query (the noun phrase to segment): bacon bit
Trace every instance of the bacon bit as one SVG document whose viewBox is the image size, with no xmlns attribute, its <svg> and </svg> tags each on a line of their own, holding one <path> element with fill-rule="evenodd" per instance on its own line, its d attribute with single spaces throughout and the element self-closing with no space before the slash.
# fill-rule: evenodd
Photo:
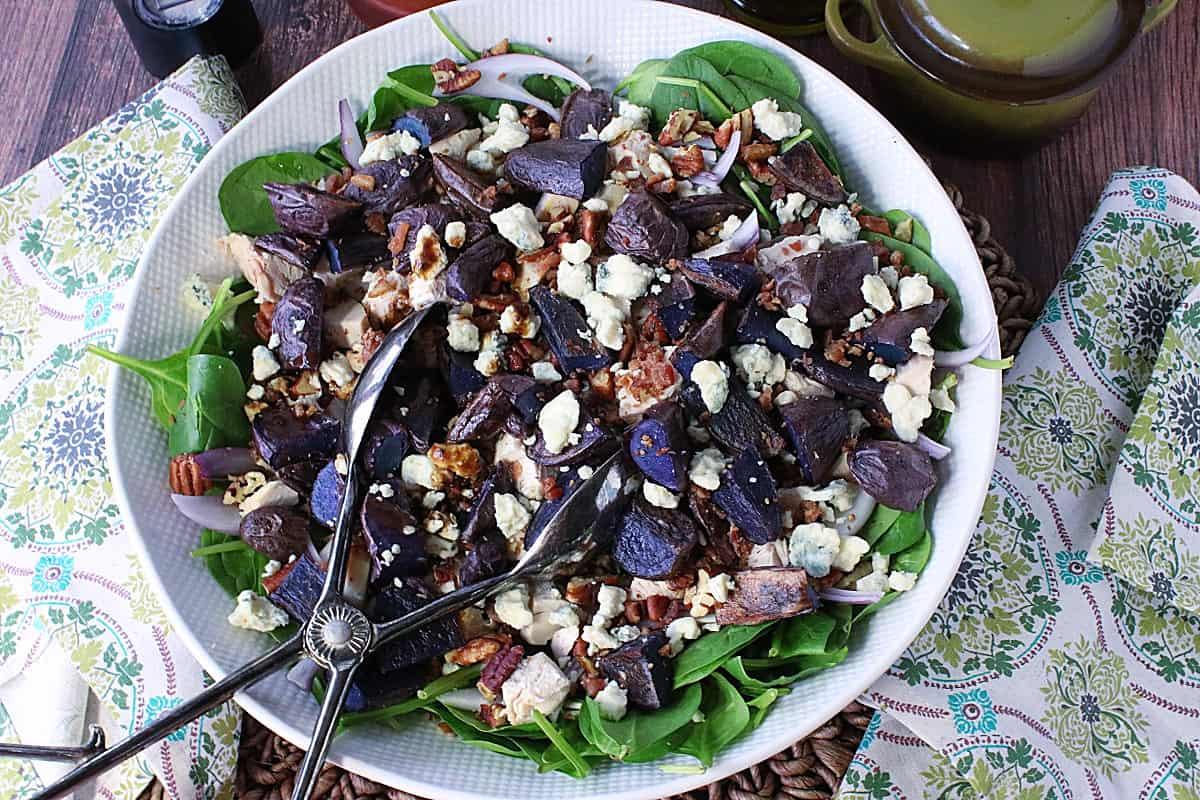
<svg viewBox="0 0 1200 800">
<path fill-rule="evenodd" d="M 846 357 L 849 345 L 844 339 L 834 339 L 827 343 L 824 349 L 825 357 L 832 362 L 849 367 L 850 363 Z"/>
<path fill-rule="evenodd" d="M 506 351 L 505 356 L 508 368 L 512 372 L 522 372 L 526 366 L 523 354 L 518 349 L 509 347 Z"/>
<path fill-rule="evenodd" d="M 272 333 L 272 320 L 275 308 L 275 304 L 269 301 L 265 301 L 260 304 L 254 320 L 254 328 L 257 335 L 264 341 L 268 341 Z"/>
<path fill-rule="evenodd" d="M 545 498 L 551 501 L 561 499 L 564 493 L 563 487 L 558 486 L 554 476 L 545 476 L 540 479 L 542 487 L 543 494 Z"/>
<path fill-rule="evenodd" d="M 407 238 L 411 227 L 409 223 L 405 222 L 398 222 L 388 242 L 388 248 L 390 253 L 394 256 L 398 256 L 403 253 Z"/>
<path fill-rule="evenodd" d="M 472 479 L 478 475 L 482 468 L 482 459 L 478 451 L 469 444 L 461 443 L 459 444 L 434 444 L 429 448 L 428 457 L 437 467 L 447 470 L 459 477 Z"/>
<path fill-rule="evenodd" d="M 456 580 L 456 568 L 451 562 L 441 562 L 433 566 L 433 576 L 435 584 L 441 584 Z"/>
<path fill-rule="evenodd" d="M 660 621 L 665 617 L 670 605 L 671 597 L 664 595 L 652 595 L 645 600 L 647 616 L 651 621 Z"/>
<path fill-rule="evenodd" d="M 331 193 L 340 193 L 341 189 L 347 184 L 347 175 L 349 168 L 345 172 L 341 172 L 328 176 L 325 180 L 325 190 Z"/>
<path fill-rule="evenodd" d="M 505 707 L 501 704 L 481 704 L 478 712 L 481 719 L 492 728 L 497 728 L 508 724 L 507 712 Z"/>
<path fill-rule="evenodd" d="M 601 398 L 606 401 L 612 401 L 615 397 L 615 386 L 612 372 L 609 369 L 605 368 L 594 372 L 589 377 L 589 383 L 592 390 Z"/>
<path fill-rule="evenodd" d="M 890 236 L 892 232 L 890 224 L 886 219 L 880 217 L 863 214 L 858 216 L 858 220 L 862 228 L 881 234 Z"/>
<path fill-rule="evenodd" d="M 589 209 L 582 209 L 577 216 L 579 232 L 579 238 L 585 241 L 595 250 L 603 236 L 606 223 L 604 212 L 593 211 Z"/>
<path fill-rule="evenodd" d="M 482 695 L 489 700 L 494 700 L 499 694 L 502 685 L 512 674 L 520 663 L 524 656 L 524 648 L 520 645 L 514 645 L 500 650 L 490 657 L 482 671 L 477 687 Z"/>
<path fill-rule="evenodd" d="M 889 255 L 888 260 L 890 265 L 894 267 L 899 267 L 905 264 L 905 256 L 900 250 L 894 250 Z"/>
<path fill-rule="evenodd" d="M 362 189 L 369 192 L 374 191 L 376 186 L 376 181 L 373 175 L 364 173 L 360 173 L 351 176 L 349 182 Z"/>
<path fill-rule="evenodd" d="M 497 281 L 501 283 L 511 283 L 515 276 L 514 268 L 511 263 L 504 261 L 499 264 L 492 272 L 492 277 Z"/>
<path fill-rule="evenodd" d="M 385 337 L 383 333 L 375 329 L 370 329 L 364 333 L 360 345 L 362 352 L 364 363 L 371 359 L 382 343 Z"/>
<path fill-rule="evenodd" d="M 697 145 L 692 145 L 671 158 L 670 162 L 672 169 L 676 176 L 684 178 L 689 178 L 704 170 L 705 164 L 702 149 Z"/>
<path fill-rule="evenodd" d="M 571 653 L 580 665 L 588 675 L 597 675 L 598 671 L 591 658 L 587 655 L 588 645 L 581 637 L 573 645 Z"/>
<path fill-rule="evenodd" d="M 387 224 L 387 219 L 382 213 L 376 212 L 370 212 L 364 215 L 364 223 L 366 228 L 371 232 L 381 236 L 388 235 Z"/>
<path fill-rule="evenodd" d="M 641 620 L 643 615 L 641 602 L 636 600 L 627 600 L 624 609 L 624 615 L 626 620 L 631 624 L 637 625 Z"/>
<path fill-rule="evenodd" d="M 585 675 L 582 679 L 581 683 L 590 698 L 594 698 L 603 690 L 607 683 L 606 679 L 598 675 Z"/>
<path fill-rule="evenodd" d="M 461 666 L 468 666 L 489 659 L 502 649 L 511 645 L 511 637 L 506 634 L 501 633 L 497 634 L 489 634 L 472 639 L 463 646 L 447 653 L 446 658 L 449 662 Z"/>
<path fill-rule="evenodd" d="M 481 74 L 479 70 L 471 69 L 463 69 L 449 58 L 438 61 L 430 67 L 436 86 L 443 92 L 449 94 L 461 91 L 473 85 L 481 79 Z"/>
<path fill-rule="evenodd" d="M 616 378 L 618 387 L 638 402 L 660 397 L 676 382 L 677 374 L 664 349 L 656 343 L 643 343 L 636 359 L 629 363 L 629 369 Z"/>
<path fill-rule="evenodd" d="M 586 608 L 595 604 L 599 588 L 599 583 L 593 580 L 580 578 L 570 580 L 563 595 L 567 601 L 581 607 Z"/>
<path fill-rule="evenodd" d="M 728 148 L 734 130 L 741 131 L 742 142 L 748 142 L 753 132 L 753 115 L 750 109 L 744 109 L 723 122 L 713 136 L 714 141 L 721 150 Z"/>
<path fill-rule="evenodd" d="M 212 481 L 203 475 L 192 454 L 180 454 L 171 459 L 169 463 L 169 481 L 172 491 L 178 494 L 193 496 L 202 496 L 213 486 Z"/>
<path fill-rule="evenodd" d="M 639 336 L 639 341 L 650 342 L 656 343 L 660 345 L 665 345 L 670 342 L 670 338 L 658 315 L 653 313 L 647 315 L 642 324 Z"/>
</svg>

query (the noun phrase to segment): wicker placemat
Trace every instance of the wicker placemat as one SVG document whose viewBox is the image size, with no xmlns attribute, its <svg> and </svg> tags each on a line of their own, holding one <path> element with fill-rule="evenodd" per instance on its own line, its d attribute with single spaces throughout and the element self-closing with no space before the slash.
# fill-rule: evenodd
<svg viewBox="0 0 1200 800">
<path fill-rule="evenodd" d="M 853 703 L 808 737 L 751 768 L 671 800 L 829 800 L 837 790 L 873 712 L 857 703 Z M 1042 304 L 1030 282 L 1017 272 L 1013 259 L 992 235 L 988 219 L 964 207 L 962 192 L 953 184 L 944 185 L 972 237 L 991 288 L 998 319 L 1003 355 L 1016 353 Z M 235 795 L 240 800 L 288 800 L 302 752 L 246 715 L 241 741 Z M 405 792 L 389 788 L 327 764 L 319 777 L 314 797 L 320 800 L 421 800 Z M 141 800 L 161 800 L 164 792 L 157 780 L 143 795 Z"/>
</svg>

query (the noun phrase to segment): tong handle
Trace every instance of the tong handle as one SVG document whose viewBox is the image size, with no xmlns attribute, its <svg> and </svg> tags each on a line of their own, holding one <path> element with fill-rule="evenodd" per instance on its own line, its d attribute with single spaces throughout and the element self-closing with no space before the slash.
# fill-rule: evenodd
<svg viewBox="0 0 1200 800">
<path fill-rule="evenodd" d="M 297 770 L 291 800 L 309 800 L 335 731 L 337 721 L 352 683 L 352 678 L 359 665 L 359 660 L 330 670 L 330 678 L 309 745 Z"/>
<path fill-rule="evenodd" d="M 0 757 L 15 757 L 41 761 L 77 761 L 105 750 L 106 741 L 103 729 L 98 725 L 92 724 L 89 730 L 89 742 L 81 746 L 44 746 L 13 743 L 0 743 Z"/>
<path fill-rule="evenodd" d="M 228 675 L 159 719 L 110 748 L 81 763 L 63 777 L 34 796 L 34 800 L 50 800 L 68 795 L 81 784 L 105 772 L 157 742 L 230 698 L 240 690 L 256 682 L 298 656 L 302 650 L 302 636 L 298 634 L 287 641 Z"/>
</svg>

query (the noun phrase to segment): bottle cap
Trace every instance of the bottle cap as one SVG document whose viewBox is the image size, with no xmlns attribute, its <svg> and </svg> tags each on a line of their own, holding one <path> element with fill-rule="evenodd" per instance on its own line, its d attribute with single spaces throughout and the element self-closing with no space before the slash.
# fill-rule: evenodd
<svg viewBox="0 0 1200 800">
<path fill-rule="evenodd" d="M 235 68 L 247 59 L 261 40 L 261 30 L 250 0 L 113 0 L 144 67 L 156 77 L 165 77 L 195 55 L 224 55 Z"/>
</svg>

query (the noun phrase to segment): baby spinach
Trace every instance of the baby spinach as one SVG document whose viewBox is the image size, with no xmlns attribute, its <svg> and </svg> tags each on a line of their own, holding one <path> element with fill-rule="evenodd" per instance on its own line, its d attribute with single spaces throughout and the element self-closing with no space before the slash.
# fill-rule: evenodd
<svg viewBox="0 0 1200 800">
<path fill-rule="evenodd" d="M 718 631 L 707 633 L 688 646 L 675 660 L 675 677 L 674 684 L 676 688 L 693 684 L 717 670 L 726 660 L 753 642 L 769 630 L 773 623 L 766 622 L 755 625 L 744 626 L 738 625 L 727 626 Z"/>
<path fill-rule="evenodd" d="M 215 552 L 202 556 L 209 572 L 226 593 L 235 598 L 242 590 L 250 589 L 261 592 L 261 569 L 258 565 L 259 554 L 237 537 L 204 528 L 200 537 L 200 550 L 206 550 L 221 545 L 241 545 L 235 549 Z M 266 566 L 267 561 L 264 556 L 262 560 L 262 568 Z M 247 579 L 253 571 L 252 578 Z"/>
<path fill-rule="evenodd" d="M 893 238 L 910 243 L 924 252 L 928 255 L 932 255 L 932 244 L 929 232 L 924 225 L 907 211 L 895 209 L 878 215 L 885 219 L 891 224 L 893 231 Z"/>
<path fill-rule="evenodd" d="M 915 544 L 898 553 L 891 558 L 890 565 L 891 569 L 918 574 L 923 570 L 930 558 L 932 546 L 932 539 L 929 531 L 925 530 Z"/>
<path fill-rule="evenodd" d="M 877 504 L 868 521 L 858 535 L 872 545 L 889 530 L 903 513 L 902 511 L 879 504 Z"/>
<path fill-rule="evenodd" d="M 762 690 L 786 686 L 843 662 L 849 651 L 844 646 L 829 652 L 796 657 L 782 662 L 775 659 L 755 659 L 739 656 L 729 660 L 722 667 L 743 689 Z M 761 671 L 760 675 L 752 675 L 751 671 Z"/>
<path fill-rule="evenodd" d="M 737 688 L 719 673 L 714 673 L 702 682 L 703 694 L 700 709 L 704 716 L 704 722 L 689 726 L 687 737 L 673 749 L 678 753 L 693 756 L 706 767 L 711 766 L 717 753 L 740 735 L 750 721 L 750 709 Z"/>
<path fill-rule="evenodd" d="M 922 432 L 931 439 L 938 442 L 943 440 L 953 415 L 950 411 L 935 408 L 930 416 L 922 426 Z M 934 384 L 932 388 L 943 390 L 949 393 L 957 386 L 958 379 L 956 373 L 948 370 L 943 377 Z"/>
<path fill-rule="evenodd" d="M 187 358 L 187 393 L 182 407 L 177 414 L 169 433 L 169 449 L 172 455 L 200 452 L 217 447 L 244 446 L 250 437 L 250 427 L 243 410 L 246 387 L 238 367 L 229 357 L 198 353 Z"/>
<path fill-rule="evenodd" d="M 553 747 L 570 765 L 573 769 L 569 774 L 582 778 L 590 774 L 591 768 L 578 751 L 567 739 L 559 729 L 538 710 L 534 709 L 532 713 L 534 721 L 552 743 Z M 558 765 L 548 766 L 555 761 L 548 750 L 544 757 L 548 763 L 543 765 L 539 770 L 560 769 Z"/>
<path fill-rule="evenodd" d="M 641 752 L 663 740 L 688 723 L 699 708 L 702 700 L 702 688 L 697 684 L 692 684 L 674 699 L 671 704 L 653 711 L 632 710 L 620 720 L 608 720 L 601 715 L 599 705 L 591 698 L 585 698 L 579 717 L 580 730 L 585 739 L 606 755 L 618 760 L 624 760 L 629 756 Z"/>
<path fill-rule="evenodd" d="M 743 736 L 760 726 L 771 706 L 781 697 L 787 694 L 790 690 L 772 687 L 764 690 L 760 694 L 746 701 L 750 711 L 750 718 L 743 732 Z"/>
<path fill-rule="evenodd" d="M 681 52 L 697 56 L 707 61 L 722 75 L 737 76 L 753 80 L 770 87 L 777 96 L 795 99 L 800 95 L 801 85 L 791 66 L 783 59 L 766 49 L 743 42 L 727 40 L 723 40 L 703 44 Z"/>
<path fill-rule="evenodd" d="M 459 718 L 447 713 L 445 707 L 437 706 L 430 709 L 459 739 L 468 745 L 506 756 L 521 759 L 529 757 L 524 746 L 509 737 L 498 736 L 481 732 L 462 722 Z"/>
<path fill-rule="evenodd" d="M 838 620 L 825 612 L 815 612 L 783 620 L 774 627 L 770 646 L 766 654 L 772 658 L 786 659 L 798 656 L 825 653 L 831 635 L 838 625 Z"/>
<path fill-rule="evenodd" d="M 932 341 L 937 348 L 945 350 L 958 350 L 964 347 L 959 330 L 963 317 L 963 307 L 960 293 L 947 272 L 929 255 L 914 244 L 900 241 L 892 237 L 864 230 L 860 235 L 868 241 L 879 241 L 892 250 L 900 251 L 905 256 L 905 263 L 915 271 L 927 276 L 931 284 L 937 286 L 945 293 L 948 303 L 946 310 L 932 333 Z"/>
<path fill-rule="evenodd" d="M 438 677 L 420 689 L 413 697 L 385 707 L 358 712 L 347 712 L 342 715 L 339 722 L 339 730 L 367 723 L 385 722 L 423 708 L 432 708 L 436 699 L 442 695 L 473 684 L 480 675 L 483 664 L 474 664 Z M 447 708 L 438 704 L 438 710 Z M 434 711 L 441 716 L 440 711 Z"/>
<path fill-rule="evenodd" d="M 315 181 L 335 171 L 332 167 L 310 154 L 298 152 L 284 152 L 254 158 L 235 167 L 223 180 L 218 192 L 219 205 L 227 226 L 234 232 L 257 235 L 279 231 L 279 226 L 262 185 L 271 182 L 294 183 Z"/>
<path fill-rule="evenodd" d="M 799 114 L 807 132 L 811 131 L 807 138 L 811 141 L 818 154 L 835 174 L 842 175 L 842 170 L 831 140 L 815 115 L 797 100 L 792 97 L 779 95 L 772 87 L 761 83 L 753 79 L 739 75 L 731 75 L 730 79 L 742 92 L 748 107 L 763 99 L 774 99 L 781 110 Z"/>
<path fill-rule="evenodd" d="M 924 503 L 911 512 L 904 512 L 896 519 L 895 523 L 878 541 L 875 545 L 875 551 L 884 555 L 892 555 L 902 552 L 917 543 L 926 529 L 924 515 Z"/>
<path fill-rule="evenodd" d="M 664 73 L 669 63 L 667 59 L 651 59 L 642 62 L 624 79 L 615 87 L 614 94 L 626 91 L 629 101 L 637 105 L 649 107 L 656 84 L 657 78 Z"/>
</svg>

